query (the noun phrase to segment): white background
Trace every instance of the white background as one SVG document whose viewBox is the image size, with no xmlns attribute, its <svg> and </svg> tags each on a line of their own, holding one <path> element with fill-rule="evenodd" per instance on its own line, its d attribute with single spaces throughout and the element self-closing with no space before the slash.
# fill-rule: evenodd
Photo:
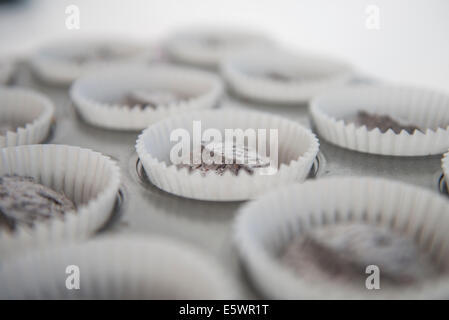
<svg viewBox="0 0 449 320">
<path fill-rule="evenodd" d="M 391 81 L 397 81 L 433 87 L 449 92 L 449 0 L 277 0 L 149 0 L 145 1 L 81 0 L 64 1 L 46 0 L 32 1 L 23 1 L 23 5 L 11 7 L 4 5 L 0 6 L 0 54 L 11 53 L 25 54 L 47 39 L 86 34 L 123 34 L 138 37 L 147 41 L 160 40 L 169 32 L 186 25 L 211 24 L 228 25 L 254 28 L 270 34 L 286 46 L 334 55 L 348 60 L 365 73 Z M 65 7 L 73 3 L 80 8 L 81 30 L 70 31 L 65 28 Z M 365 10 L 368 5 L 377 5 L 380 10 L 380 31 L 370 30 L 365 27 L 367 16 Z"/>
</svg>

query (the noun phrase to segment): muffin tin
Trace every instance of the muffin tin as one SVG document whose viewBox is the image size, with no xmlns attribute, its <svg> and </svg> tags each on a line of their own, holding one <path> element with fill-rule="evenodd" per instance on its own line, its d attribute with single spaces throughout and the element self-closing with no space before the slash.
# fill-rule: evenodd
<svg viewBox="0 0 449 320">
<path fill-rule="evenodd" d="M 122 173 L 122 183 L 117 198 L 115 207 L 109 220 L 101 230 L 100 234 L 117 234 L 128 233 L 169 236 L 193 245 L 212 256 L 226 269 L 234 275 L 242 290 L 244 298 L 264 298 L 262 294 L 254 289 L 248 278 L 232 242 L 232 225 L 235 215 L 245 202 L 215 202 L 194 200 L 178 197 L 160 190 L 150 183 L 134 148 L 139 132 L 113 131 L 92 126 L 84 122 L 70 101 L 68 88 L 52 87 L 39 82 L 32 74 L 26 65 L 19 65 L 16 79 L 14 84 L 34 89 L 48 95 L 55 103 L 55 125 L 46 143 L 74 145 L 95 150 L 109 156 L 117 161 Z M 320 151 L 309 174 L 308 179 L 324 176 L 349 176 L 364 175 L 385 177 L 425 187 L 433 192 L 447 194 L 441 167 L 441 155 L 422 157 L 394 157 L 365 154 L 340 148 L 330 144 L 318 136 L 320 140 Z M 307 126 L 311 127 L 306 105 L 281 106 L 257 103 L 253 103 L 228 94 L 221 103 L 225 108 L 235 108 L 271 112 L 299 122 Z M 226 102 L 233 102 L 228 107 Z"/>
</svg>

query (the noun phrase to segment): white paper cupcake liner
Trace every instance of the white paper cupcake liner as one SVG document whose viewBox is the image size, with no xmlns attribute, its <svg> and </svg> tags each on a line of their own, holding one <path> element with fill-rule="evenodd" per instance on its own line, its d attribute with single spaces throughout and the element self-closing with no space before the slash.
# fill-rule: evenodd
<svg viewBox="0 0 449 320">
<path fill-rule="evenodd" d="M 48 136 L 54 114 L 54 107 L 52 102 L 46 97 L 31 90 L 18 88 L 12 88 L 0 87 L 0 124 L 4 125 L 19 126 L 15 131 L 7 131 L 5 136 L 0 135 L 0 147 L 13 146 L 28 144 L 35 144 L 44 141 Z"/>
<path fill-rule="evenodd" d="M 43 47 L 33 54 L 30 59 L 30 64 L 35 74 L 43 81 L 50 84 L 61 85 L 69 85 L 77 78 L 91 71 L 107 69 L 117 63 L 123 63 L 127 61 L 138 61 L 147 62 L 158 59 L 160 54 L 159 50 L 153 47 L 144 47 L 136 41 L 115 38 L 115 39 L 104 38 L 100 39 L 90 38 L 77 38 L 73 39 L 51 43 Z M 120 49 L 125 53 L 123 57 L 118 57 L 114 59 L 101 61 L 101 60 L 89 62 L 90 63 L 79 64 L 68 58 L 77 53 L 81 54 L 87 52 L 91 51 L 95 48 L 102 45 Z"/>
<path fill-rule="evenodd" d="M 320 136 L 332 143 L 341 147 L 361 152 L 384 155 L 401 156 L 424 156 L 445 153 L 449 148 L 449 96 L 429 90 L 411 87 L 389 86 L 355 86 L 333 91 L 316 98 L 311 102 L 310 111 L 313 121 Z M 391 129 L 384 133 L 377 128 L 368 131 L 366 126 L 357 127 L 352 123 L 342 120 L 348 116 L 354 116 L 360 109 L 370 113 L 388 115 L 399 120 L 404 120 L 421 128 L 424 132 L 418 131 L 410 134 L 404 130 L 399 134 L 395 134 Z"/>
<path fill-rule="evenodd" d="M 119 66 L 99 73 L 91 73 L 75 81 L 70 91 L 71 97 L 82 117 L 88 122 L 94 125 L 107 128 L 121 130 L 142 130 L 149 125 L 169 116 L 183 112 L 211 108 L 216 105 L 223 92 L 223 86 L 221 80 L 215 75 L 202 71 L 162 64 L 149 66 L 131 64 Z M 187 99 L 165 105 L 159 105 L 155 108 L 148 107 L 143 109 L 137 106 L 128 106 L 120 104 L 119 100 L 130 90 L 152 88 L 176 89 L 192 97 Z"/>
<path fill-rule="evenodd" d="M 16 175 L 24 177 L 32 177 L 37 182 L 64 194 L 75 203 L 77 207 L 76 211 L 66 212 L 63 219 L 54 218 L 41 222 L 36 222 L 32 228 L 25 225 L 17 225 L 13 232 L 6 229 L 0 229 L 0 260 L 32 248 L 39 248 L 54 242 L 71 241 L 88 237 L 97 231 L 109 218 L 113 209 L 120 182 L 120 174 L 118 166 L 106 156 L 88 149 L 63 145 L 30 145 L 0 149 L 0 176 L 9 175 Z"/>
<path fill-rule="evenodd" d="M 151 182 L 159 188 L 167 192 L 184 197 L 202 200 L 221 201 L 230 201 L 247 200 L 275 187 L 297 181 L 305 181 L 319 149 L 319 144 L 314 134 L 304 127 L 295 122 L 267 113 L 223 109 L 225 110 L 212 110 L 185 114 L 167 119 L 148 127 L 137 139 L 136 150 L 148 177 Z M 180 169 L 170 161 L 170 150 L 176 142 L 170 142 L 170 133 L 177 128 L 183 128 L 189 131 L 192 137 L 192 122 L 200 119 L 203 131 L 209 128 L 219 129 L 224 137 L 224 129 L 278 129 L 278 158 L 279 168 L 275 175 L 250 175 L 242 169 L 237 176 L 228 171 L 221 176 L 211 172 L 203 177 L 198 170 L 191 173 L 187 168 Z"/>
<path fill-rule="evenodd" d="M 271 39 L 255 32 L 224 28 L 205 27 L 201 28 L 193 28 L 174 35 L 167 40 L 166 48 L 167 54 L 174 61 L 201 67 L 217 69 L 221 59 L 230 54 L 245 50 L 256 48 L 262 51 L 266 48 L 272 47 L 274 43 Z M 220 39 L 223 41 L 237 41 L 238 43 L 232 45 L 211 47 L 207 43 L 207 39 Z"/>
<path fill-rule="evenodd" d="M 32 253 L 0 265 L 0 299 L 171 299 L 236 299 L 239 294 L 233 279 L 213 260 L 201 252 L 183 243 L 169 239 L 129 235 L 101 238 L 88 242 L 54 247 Z M 79 268 L 79 290 L 68 290 L 66 286 L 67 277 L 66 268 L 74 265 Z"/>
<path fill-rule="evenodd" d="M 252 279 L 260 290 L 267 296 L 278 299 L 418 299 L 449 298 L 449 275 L 426 281 L 420 286 L 403 286 L 382 288 L 382 269 L 380 273 L 380 290 L 367 290 L 363 281 L 360 287 L 345 285 L 340 282 L 311 281 L 302 278 L 292 270 L 281 262 L 280 253 L 294 237 L 311 228 L 318 228 L 322 225 L 328 225 L 347 222 L 362 222 L 386 227 L 413 238 L 422 249 L 434 254 L 439 261 L 448 261 L 449 245 L 449 206 L 446 199 L 428 190 L 398 182 L 375 178 L 357 178 L 326 178 L 295 185 L 280 189 L 246 205 L 236 219 L 234 239 L 237 246 Z"/>
<path fill-rule="evenodd" d="M 0 59 L 0 85 L 2 85 L 7 84 L 10 80 L 14 72 L 14 62 L 9 59 Z"/>
<path fill-rule="evenodd" d="M 345 63 L 331 59 L 308 54 L 294 54 L 276 49 L 272 50 L 258 51 L 251 50 L 224 58 L 221 64 L 221 72 L 232 90 L 239 95 L 252 100 L 276 103 L 304 103 L 314 96 L 331 88 L 341 86 L 349 81 L 353 75 L 352 68 Z M 287 82 L 270 79 L 259 74 L 272 71 L 284 73 L 305 78 L 298 81 Z"/>
</svg>

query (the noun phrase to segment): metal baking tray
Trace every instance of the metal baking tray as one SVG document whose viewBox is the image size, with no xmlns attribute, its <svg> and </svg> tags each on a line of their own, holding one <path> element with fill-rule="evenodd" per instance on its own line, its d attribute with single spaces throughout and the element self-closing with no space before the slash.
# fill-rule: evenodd
<svg viewBox="0 0 449 320">
<path fill-rule="evenodd" d="M 117 161 L 122 173 L 122 185 L 111 218 L 98 234 L 136 233 L 165 235 L 186 242 L 215 257 L 222 266 L 235 276 L 241 287 L 243 298 L 263 298 L 251 284 L 232 242 L 232 225 L 234 216 L 245 202 L 211 202 L 186 199 L 161 191 L 149 182 L 137 156 L 134 146 L 139 132 L 128 132 L 107 130 L 89 125 L 80 118 L 70 100 L 67 87 L 57 87 L 44 84 L 34 77 L 26 64 L 20 63 L 14 81 L 14 85 L 32 88 L 49 96 L 55 104 L 56 112 L 56 120 L 51 134 L 45 143 L 74 145 L 92 149 L 107 155 Z M 386 177 L 425 187 L 437 193 L 447 194 L 441 168 L 441 156 L 417 157 L 394 157 L 370 155 L 343 149 L 332 145 L 320 138 L 320 151 L 309 175 L 309 179 L 325 176 L 348 175 L 362 175 Z M 270 112 L 293 119 L 310 128 L 307 105 L 271 105 L 250 102 L 228 93 L 221 104 L 225 107 L 228 101 L 238 108 Z"/>
</svg>

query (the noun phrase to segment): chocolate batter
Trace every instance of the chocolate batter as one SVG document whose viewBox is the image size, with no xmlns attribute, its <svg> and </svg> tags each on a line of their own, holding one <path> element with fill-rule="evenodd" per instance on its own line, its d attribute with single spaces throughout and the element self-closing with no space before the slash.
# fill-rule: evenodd
<svg viewBox="0 0 449 320">
<path fill-rule="evenodd" d="M 395 233 L 387 228 L 359 223 L 347 223 L 343 224 L 320 227 L 296 238 L 291 244 L 287 246 L 282 256 L 283 263 L 303 278 L 307 280 L 324 282 L 331 281 L 340 281 L 353 283 L 365 289 L 366 272 L 367 265 L 375 265 L 379 267 L 381 285 L 404 285 L 414 284 L 428 278 L 435 277 L 442 272 L 441 267 L 435 266 L 433 259 L 420 249 L 412 239 Z"/>
<path fill-rule="evenodd" d="M 219 163 L 211 162 L 213 163 L 207 163 L 202 158 L 201 163 L 193 164 L 193 154 L 190 155 L 190 164 L 179 164 L 178 168 L 188 167 L 189 171 L 199 170 L 204 177 L 210 170 L 221 177 L 228 169 L 233 175 L 238 175 L 242 169 L 251 175 L 256 171 L 262 169 L 266 170 L 270 168 L 270 161 L 268 158 L 262 157 L 252 150 L 248 149 L 248 147 L 242 147 L 231 144 L 232 147 L 227 146 L 230 145 L 226 143 L 224 147 L 222 143 L 213 143 L 211 144 L 201 146 L 201 154 L 205 150 L 209 150 L 211 157 L 213 157 L 215 153 L 220 153 L 220 159 Z"/>
<path fill-rule="evenodd" d="M 126 95 L 125 100 L 125 104 L 131 107 L 135 107 L 136 106 L 142 109 L 147 108 L 155 108 L 158 106 L 171 104 L 188 98 L 187 96 L 180 93 L 169 90 L 158 90 L 135 90 Z"/>
<path fill-rule="evenodd" d="M 377 127 L 384 134 L 388 129 L 392 129 L 397 135 L 403 130 L 407 131 L 410 135 L 416 130 L 422 130 L 418 127 L 410 124 L 406 125 L 400 123 L 389 116 L 385 115 L 371 114 L 365 111 L 359 111 L 355 119 L 354 123 L 358 126 L 365 125 L 369 131 Z"/>
<path fill-rule="evenodd" d="M 64 213 L 76 209 L 74 203 L 63 194 L 55 191 L 47 187 L 35 182 L 33 178 L 28 177 L 10 176 L 2 176 L 0 179 L 0 229 L 6 227 L 13 231 L 17 224 L 24 224 L 31 226 L 37 221 L 43 221 L 57 216 L 62 217 Z"/>
</svg>

